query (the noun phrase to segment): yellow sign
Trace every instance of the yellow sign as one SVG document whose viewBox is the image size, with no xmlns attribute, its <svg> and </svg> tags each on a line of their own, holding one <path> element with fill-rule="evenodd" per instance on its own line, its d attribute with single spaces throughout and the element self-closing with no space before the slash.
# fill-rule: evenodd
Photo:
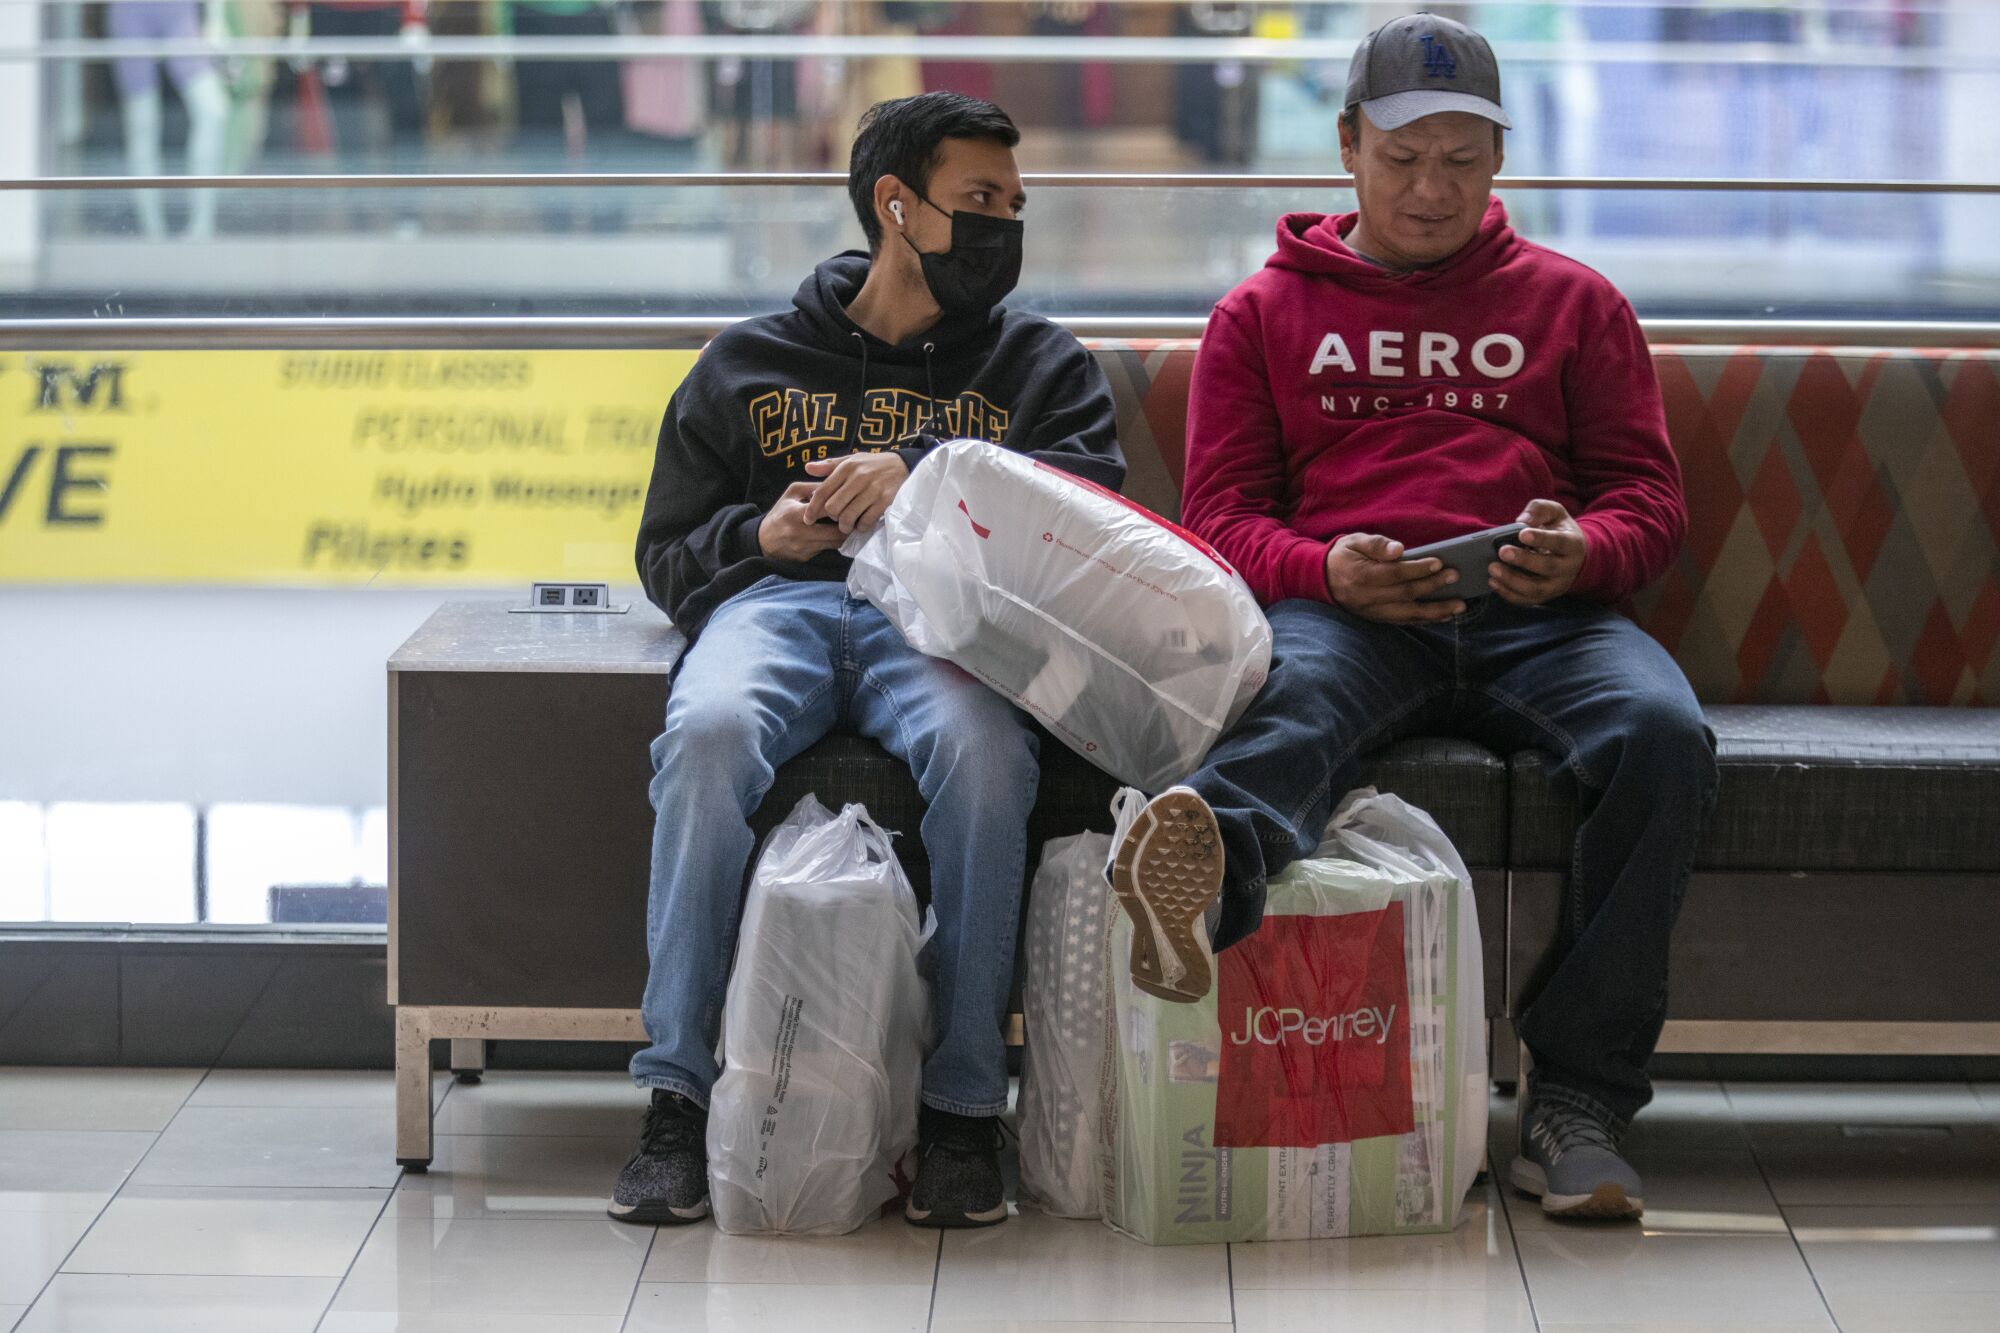
<svg viewBox="0 0 2000 1333">
<path fill-rule="evenodd" d="M 0 355 L 0 582 L 481 585 L 523 584 L 533 579 L 632 582 L 634 544 L 664 405 L 696 357 L 693 351 L 135 351 Z"/>
</svg>

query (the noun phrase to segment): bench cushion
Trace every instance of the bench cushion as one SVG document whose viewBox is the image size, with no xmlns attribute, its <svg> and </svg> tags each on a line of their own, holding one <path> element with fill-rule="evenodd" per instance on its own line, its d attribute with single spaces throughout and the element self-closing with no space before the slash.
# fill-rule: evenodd
<svg viewBox="0 0 2000 1333">
<path fill-rule="evenodd" d="M 1721 779 L 1716 813 L 1695 864 L 1703 871 L 2000 871 L 2000 709 L 1750 706 L 1710 706 L 1706 712 L 1717 737 Z M 1524 869 L 1566 868 L 1576 825 L 1574 785 L 1551 757 L 1532 751 L 1513 757 L 1513 866 Z"/>
<path fill-rule="evenodd" d="M 1471 742 L 1440 737 L 1401 742 L 1374 755 L 1364 767 L 1362 782 L 1392 792 L 1432 813 L 1469 866 L 1499 867 L 1505 865 L 1507 770 L 1501 757 Z M 809 792 L 829 805 L 860 801 L 884 828 L 899 831 L 897 853 L 922 897 L 928 898 L 929 864 L 919 833 L 925 806 L 906 767 L 889 758 L 873 741 L 838 733 L 825 738 L 782 767 L 752 823 L 760 841 Z M 1046 840 L 1087 830 L 1112 831 L 1109 805 L 1118 783 L 1050 737 L 1042 737 L 1042 783 L 1028 833 L 1030 875 Z"/>
</svg>

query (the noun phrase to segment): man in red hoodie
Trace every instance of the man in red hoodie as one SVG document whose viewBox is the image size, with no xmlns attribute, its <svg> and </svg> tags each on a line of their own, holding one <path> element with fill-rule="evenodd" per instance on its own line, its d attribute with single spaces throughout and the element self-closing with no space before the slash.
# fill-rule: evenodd
<svg viewBox="0 0 2000 1333">
<path fill-rule="evenodd" d="M 1639 1177 L 1617 1152 L 1618 1138 L 1652 1093 L 1644 1067 L 1664 1022 L 1669 934 L 1716 780 L 1713 738 L 1687 682 L 1665 650 L 1610 607 L 1662 573 L 1685 537 L 1684 498 L 1645 341 L 1629 303 L 1598 273 L 1515 235 L 1490 191 L 1506 127 L 1496 62 L 1484 39 L 1458 23 L 1421 13 L 1384 24 L 1355 53 L 1341 126 L 1342 160 L 1355 179 L 1357 213 L 1286 215 L 1268 264 L 1215 306 L 1191 382 L 1184 521 L 1235 565 L 1267 608 L 1274 639 L 1271 675 L 1258 700 L 1187 784 L 1159 795 L 1120 831 L 1112 884 L 1135 921 L 1134 981 L 1166 998 L 1199 999 L 1211 982 L 1198 934 L 1223 949 L 1258 928 L 1267 877 L 1315 849 L 1334 802 L 1354 785 L 1366 752 L 1406 736 L 1450 732 L 1505 752 L 1535 746 L 1562 759 L 1583 813 L 1565 893 L 1562 956 L 1519 1028 L 1534 1058 L 1513 1181 L 1552 1214 L 1629 1217 L 1644 1208 Z M 1518 521 L 1527 529 L 1485 568 L 1491 594 L 1452 596 L 1460 576 L 1437 560 L 1404 560 L 1405 550 Z"/>
</svg>

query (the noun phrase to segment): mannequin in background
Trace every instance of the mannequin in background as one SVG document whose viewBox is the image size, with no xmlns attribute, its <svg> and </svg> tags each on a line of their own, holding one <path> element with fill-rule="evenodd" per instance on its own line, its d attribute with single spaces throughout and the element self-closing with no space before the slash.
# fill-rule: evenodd
<svg viewBox="0 0 2000 1333">
<path fill-rule="evenodd" d="M 585 170 L 590 163 L 593 136 L 599 160 L 623 132 L 625 107 L 618 63 L 605 58 L 541 59 L 524 55 L 513 62 L 519 146 L 526 148 L 535 169 Z M 617 36 L 613 8 L 600 0 L 502 0 L 498 8 L 503 34 L 524 39 L 524 45 L 544 38 Z M 545 191 L 541 212 L 545 230 L 566 230 L 585 214 L 592 230 L 614 230 L 623 220 L 622 192 L 571 188 Z"/>
<path fill-rule="evenodd" d="M 1239 60 L 1212 64 L 1182 64 L 1174 66 L 1174 126 L 1177 140 L 1203 164 L 1247 165 L 1253 157 L 1257 131 L 1257 70 Z M 1255 35 L 1256 5 L 1239 3 L 1198 3 L 1174 11 L 1175 36 L 1210 38 L 1247 38 Z"/>
<path fill-rule="evenodd" d="M 173 56 L 164 62 L 188 114 L 188 175 L 209 176 L 221 173 L 230 102 L 214 60 L 203 56 Z M 137 177 L 162 175 L 163 119 L 158 57 L 126 57 L 114 61 L 114 77 L 121 102 L 128 173 Z M 108 7 L 107 34 L 113 41 L 153 41 L 200 38 L 203 30 L 199 0 L 126 0 Z M 164 200 L 159 190 L 139 190 L 135 196 L 141 232 L 151 240 L 165 237 Z M 187 235 L 195 240 L 213 235 L 216 204 L 213 190 L 193 191 Z"/>
<path fill-rule="evenodd" d="M 624 61 L 621 72 L 626 128 L 656 144 L 672 145 L 692 160 L 706 122 L 705 70 L 701 62 L 687 57 L 647 58 Z M 675 37 L 698 36 L 703 31 L 698 0 L 654 0 L 651 4 L 639 6 L 635 14 L 641 34 Z"/>
<path fill-rule="evenodd" d="M 590 134 L 604 135 L 623 127 L 623 93 L 616 61 L 586 58 L 582 59 L 516 59 L 515 64 L 517 121 L 522 141 L 549 164 L 581 169 L 586 161 Z M 615 37 L 613 8 L 600 0 L 503 0 L 498 9 L 503 35 L 532 39 L 546 37 Z"/>
<path fill-rule="evenodd" d="M 798 61 L 790 59 L 746 59 L 731 57 L 715 62 L 715 105 L 723 133 L 722 161 L 731 168 L 783 169 L 798 163 Z M 817 0 L 707 0 L 702 9 L 708 29 L 718 34 L 794 35 L 811 27 L 817 15 Z"/>
<path fill-rule="evenodd" d="M 413 50 L 409 59 L 326 57 L 318 63 L 332 125 L 333 152 L 341 172 L 419 175 L 425 171 L 429 135 L 422 81 L 429 74 L 430 58 L 419 49 L 429 40 L 425 0 L 291 0 L 290 35 L 317 38 L 399 38 Z M 375 192 L 364 218 L 371 225 L 392 219 L 397 234 L 408 237 L 420 232 L 419 192 L 407 189 Z M 376 110 L 378 103 L 387 115 L 386 140 Z"/>
<path fill-rule="evenodd" d="M 222 63 L 230 104 L 223 154 L 223 172 L 233 175 L 249 173 L 260 160 L 269 128 L 269 101 L 275 77 L 275 63 L 271 58 L 231 56 Z M 285 27 L 280 0 L 206 0 L 206 35 L 219 46 L 236 39 L 265 40 L 279 38 Z"/>
<path fill-rule="evenodd" d="M 429 58 L 415 53 L 411 59 L 349 59 L 337 56 L 323 60 L 321 72 L 334 125 L 334 148 L 343 171 L 421 171 L 426 139 L 426 120 L 419 76 L 428 72 Z M 424 0 L 312 0 L 304 5 L 292 0 L 290 30 L 293 37 L 334 38 L 400 38 L 416 47 L 429 39 Z M 367 102 L 377 96 L 386 106 L 389 133 L 386 154 L 369 124 Z"/>
</svg>

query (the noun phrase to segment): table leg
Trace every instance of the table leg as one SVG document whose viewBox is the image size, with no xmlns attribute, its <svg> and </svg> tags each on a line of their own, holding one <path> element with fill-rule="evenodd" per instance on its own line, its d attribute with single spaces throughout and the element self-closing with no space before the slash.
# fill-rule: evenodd
<svg viewBox="0 0 2000 1333">
<path fill-rule="evenodd" d="M 481 1081 L 486 1063 L 486 1041 L 481 1038 L 451 1038 L 450 1043 L 450 1069 L 460 1084 L 476 1084 Z"/>
<path fill-rule="evenodd" d="M 396 1012 L 396 1155 L 398 1164 L 411 1172 L 427 1172 L 433 1156 L 430 1086 L 430 1024 L 428 1011 L 420 1006 L 398 1006 Z"/>
</svg>

